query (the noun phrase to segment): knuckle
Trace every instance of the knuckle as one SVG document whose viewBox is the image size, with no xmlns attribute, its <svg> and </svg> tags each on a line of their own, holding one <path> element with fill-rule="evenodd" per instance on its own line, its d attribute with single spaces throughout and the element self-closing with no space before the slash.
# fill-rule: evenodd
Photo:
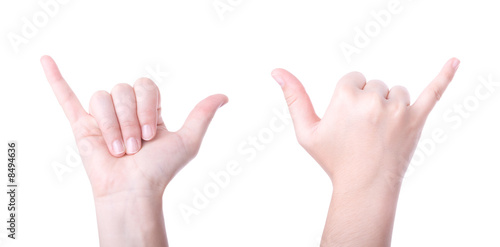
<svg viewBox="0 0 500 247">
<path fill-rule="evenodd" d="M 443 81 L 447 82 L 452 80 L 454 76 L 454 73 L 448 72 L 449 73 L 445 73 L 441 75 L 441 81 Z"/>
<path fill-rule="evenodd" d="M 102 133 L 101 129 L 96 127 L 84 125 L 82 125 L 77 128 L 74 128 L 74 133 L 77 140 L 80 140 L 84 138 L 82 137 L 95 136 L 101 136 L 102 134 Z"/>
<path fill-rule="evenodd" d="M 348 83 L 344 80 L 342 80 L 337 83 L 335 91 L 337 92 L 338 91 L 342 93 L 350 91 L 348 89 Z"/>
<path fill-rule="evenodd" d="M 118 107 L 120 108 L 116 108 L 116 114 L 118 118 L 123 120 L 125 119 L 129 119 L 133 118 L 133 116 L 132 111 L 131 111 L 125 107 Z"/>
<path fill-rule="evenodd" d="M 134 112 L 136 108 L 136 105 L 135 98 L 131 97 L 113 97 L 113 100 L 117 114 L 119 113 L 128 112 Z"/>
<path fill-rule="evenodd" d="M 441 99 L 442 95 L 442 93 L 440 89 L 436 87 L 432 87 L 431 90 L 431 92 L 436 100 L 439 101 Z"/>
<path fill-rule="evenodd" d="M 100 128 L 103 132 L 117 132 L 119 131 L 119 127 L 117 123 L 114 121 L 110 119 L 104 119 L 106 120 L 102 120 L 102 122 Z"/>
<path fill-rule="evenodd" d="M 333 95 L 332 101 L 337 102 L 345 102 L 352 103 L 357 99 L 356 95 L 358 94 L 351 88 L 350 88 L 344 85 L 338 85 L 334 92 L 334 97 Z"/>
<path fill-rule="evenodd" d="M 92 94 L 91 101 L 98 101 L 106 98 L 109 97 L 109 93 L 107 91 L 103 90 L 98 90 L 100 91 L 96 91 L 93 95 Z"/>
<path fill-rule="evenodd" d="M 357 71 L 353 71 L 346 74 L 346 76 L 350 78 L 356 78 L 365 79 L 365 77 L 361 72 Z"/>
<path fill-rule="evenodd" d="M 147 78 L 141 78 L 135 83 L 134 88 L 136 98 L 137 102 L 146 102 L 153 99 L 154 98 L 159 100 L 159 92 L 157 87 L 154 83 L 154 82 Z"/>
<path fill-rule="evenodd" d="M 380 87 L 387 88 L 387 86 L 383 81 L 379 80 L 371 80 L 366 83 L 368 84 L 373 84 L 375 86 Z"/>
<path fill-rule="evenodd" d="M 150 79 L 146 77 L 141 77 L 136 81 L 134 85 L 134 89 L 138 90 L 145 90 L 149 91 L 157 89 L 157 87 L 155 83 Z"/>
<path fill-rule="evenodd" d="M 142 109 L 137 112 L 138 117 L 144 120 L 149 119 L 154 120 L 158 112 L 156 108 L 154 109 L 150 108 L 152 109 Z"/>
<path fill-rule="evenodd" d="M 135 121 L 127 119 L 123 120 L 120 121 L 120 126 L 122 129 L 125 128 L 129 129 L 132 128 L 138 127 L 138 123 Z"/>
<path fill-rule="evenodd" d="M 103 90 L 102 90 L 95 92 L 91 97 L 89 103 L 89 110 L 90 114 L 94 114 L 96 109 L 98 109 L 101 107 L 100 105 L 108 100 L 109 100 L 110 96 L 109 93 Z"/>
<path fill-rule="evenodd" d="M 370 108 L 380 108 L 382 105 L 384 99 L 376 92 L 370 91 L 371 92 L 367 92 L 366 96 L 367 104 L 368 104 Z"/>
<path fill-rule="evenodd" d="M 297 95 L 293 94 L 288 94 L 285 98 L 286 101 L 288 106 L 291 108 L 293 107 L 298 100 L 298 99 Z"/>
<path fill-rule="evenodd" d="M 117 84 L 112 88 L 111 93 L 112 95 L 121 93 L 126 92 L 131 90 L 133 88 L 128 84 L 124 83 L 120 83 L 118 84 Z"/>
<path fill-rule="evenodd" d="M 366 82 L 366 78 L 365 77 L 362 73 L 355 71 L 345 74 L 339 81 L 338 80 L 337 87 L 344 89 L 348 89 L 352 90 L 354 85 L 357 83 Z"/>
<path fill-rule="evenodd" d="M 72 98 L 76 98 L 76 96 L 73 91 L 69 90 L 69 91 L 62 94 L 61 95 L 61 105 L 67 104 L 67 103 L 71 101 Z"/>
<path fill-rule="evenodd" d="M 393 87 L 395 88 L 394 89 L 398 90 L 404 93 L 409 93 L 408 89 L 405 87 L 398 85 Z"/>
<path fill-rule="evenodd" d="M 356 71 L 352 71 L 352 72 L 347 73 L 343 76 L 341 78 L 339 81 L 339 83 L 344 84 L 342 83 L 347 83 L 354 78 L 358 78 L 362 76 L 364 77 L 360 72 Z"/>
</svg>

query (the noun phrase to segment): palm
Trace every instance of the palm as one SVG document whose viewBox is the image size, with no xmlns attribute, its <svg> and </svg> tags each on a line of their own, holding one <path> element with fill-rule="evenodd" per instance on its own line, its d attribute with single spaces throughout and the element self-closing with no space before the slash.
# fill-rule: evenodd
<svg viewBox="0 0 500 247">
<path fill-rule="evenodd" d="M 116 157 L 110 154 L 108 150 L 100 129 L 95 120 L 90 114 L 75 125 L 76 131 L 81 136 L 76 136 L 83 162 L 96 196 L 106 195 L 133 190 L 163 189 L 177 172 L 188 160 L 183 157 L 188 157 L 187 152 L 184 147 L 185 146 L 181 138 L 177 133 L 168 131 L 163 124 L 159 125 L 157 135 L 154 140 L 148 142 L 144 142 L 142 149 L 134 155 L 128 155 L 121 157 Z"/>
</svg>

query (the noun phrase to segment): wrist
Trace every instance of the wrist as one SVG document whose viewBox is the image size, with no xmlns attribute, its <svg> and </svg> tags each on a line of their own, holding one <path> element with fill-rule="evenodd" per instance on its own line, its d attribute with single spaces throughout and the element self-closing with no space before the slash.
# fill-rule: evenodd
<svg viewBox="0 0 500 247">
<path fill-rule="evenodd" d="M 154 193 L 150 193 L 145 192 L 141 193 L 117 193 L 105 196 L 95 197 L 95 203 L 100 243 L 101 246 L 167 246 L 162 207 L 162 197 Z"/>
<path fill-rule="evenodd" d="M 336 187 L 333 193 L 326 223 L 321 242 L 321 246 L 390 246 L 393 225 L 396 211 L 399 192 L 399 187 L 390 188 L 378 188 L 376 186 L 359 190 L 352 190 L 342 193 L 335 193 Z"/>
<path fill-rule="evenodd" d="M 333 187 L 333 195 L 364 193 L 368 192 L 376 194 L 393 195 L 397 197 L 404 178 L 402 174 L 389 171 L 385 169 L 379 169 L 379 171 L 372 171 L 356 173 L 352 173 L 347 175 L 330 176 Z"/>
</svg>

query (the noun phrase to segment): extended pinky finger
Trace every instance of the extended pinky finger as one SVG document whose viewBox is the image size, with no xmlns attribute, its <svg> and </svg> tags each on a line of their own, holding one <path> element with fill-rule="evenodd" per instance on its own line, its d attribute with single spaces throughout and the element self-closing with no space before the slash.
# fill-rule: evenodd
<svg viewBox="0 0 500 247">
<path fill-rule="evenodd" d="M 452 58 L 444 65 L 440 72 L 435 78 L 424 90 L 413 105 L 412 107 L 416 114 L 418 119 L 425 120 L 436 104 L 440 99 L 446 89 L 452 80 L 459 65 L 460 61 L 456 58 Z"/>
</svg>

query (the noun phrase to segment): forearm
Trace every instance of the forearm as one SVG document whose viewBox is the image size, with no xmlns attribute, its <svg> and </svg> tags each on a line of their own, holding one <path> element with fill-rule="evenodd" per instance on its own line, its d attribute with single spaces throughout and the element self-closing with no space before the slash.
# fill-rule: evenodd
<svg viewBox="0 0 500 247">
<path fill-rule="evenodd" d="M 375 186 L 366 190 L 350 193 L 336 194 L 335 186 L 321 242 L 321 247 L 340 246 L 360 246 L 381 247 L 390 246 L 393 226 L 399 192 L 399 186 L 392 188 L 386 188 L 380 189 Z"/>
<path fill-rule="evenodd" d="M 108 197 L 95 199 L 99 236 L 100 246 L 156 246 L 160 247 L 168 246 L 167 241 L 162 210 L 162 203 L 161 196 L 154 196 L 115 195 Z"/>
</svg>

